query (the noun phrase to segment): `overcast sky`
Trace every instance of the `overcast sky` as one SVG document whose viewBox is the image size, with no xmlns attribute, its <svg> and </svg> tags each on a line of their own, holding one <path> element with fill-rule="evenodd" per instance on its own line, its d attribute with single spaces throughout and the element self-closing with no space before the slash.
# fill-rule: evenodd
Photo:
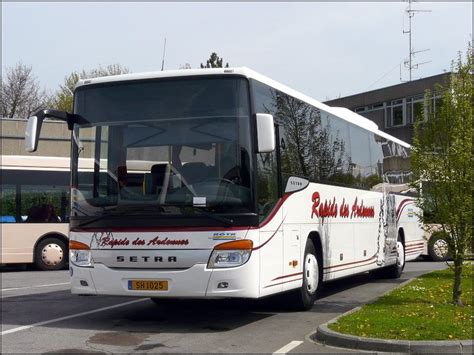
<svg viewBox="0 0 474 355">
<path fill-rule="evenodd" d="M 91 69 L 100 65 L 119 63 L 136 72 L 160 70 L 163 51 L 163 39 L 167 39 L 165 69 L 176 69 L 188 62 L 195 69 L 215 51 L 233 66 L 247 66 L 257 71 L 321 101 L 400 83 L 399 65 L 408 57 L 408 36 L 402 33 L 403 28 L 408 29 L 406 2 L 385 2 L 227 3 L 26 3 L 8 3 L 2 2 L 2 71 L 20 61 L 32 67 L 39 81 L 50 91 L 55 90 L 67 74 L 75 70 Z M 417 55 L 415 62 L 431 61 L 413 72 L 413 78 L 431 76 L 450 69 L 450 64 L 460 50 L 464 53 L 472 35 L 472 2 L 413 3 L 413 9 L 429 9 L 431 13 L 417 13 L 413 19 L 413 46 L 415 50 L 430 49 Z M 402 70 L 402 79 L 408 79 L 408 71 Z"/>
</svg>

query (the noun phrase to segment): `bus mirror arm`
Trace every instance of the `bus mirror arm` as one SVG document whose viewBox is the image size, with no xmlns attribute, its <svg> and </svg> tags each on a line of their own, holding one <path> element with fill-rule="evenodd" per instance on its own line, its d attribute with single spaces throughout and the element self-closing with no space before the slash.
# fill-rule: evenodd
<svg viewBox="0 0 474 355">
<path fill-rule="evenodd" d="M 42 122 L 46 118 L 55 118 L 67 122 L 69 130 L 73 130 L 74 124 L 82 124 L 88 122 L 83 117 L 77 114 L 74 114 L 63 111 L 48 109 L 43 109 L 45 110 L 40 110 L 36 112 L 35 116 Z"/>
<path fill-rule="evenodd" d="M 65 111 L 54 110 L 48 109 L 44 109 L 36 112 L 33 116 L 29 117 L 26 129 L 25 136 L 26 151 L 31 152 L 36 151 L 37 147 L 42 124 L 45 118 L 55 118 L 67 122 L 68 128 L 69 130 L 73 130 L 74 124 L 88 123 L 82 116 L 76 114 L 72 114 Z"/>
</svg>

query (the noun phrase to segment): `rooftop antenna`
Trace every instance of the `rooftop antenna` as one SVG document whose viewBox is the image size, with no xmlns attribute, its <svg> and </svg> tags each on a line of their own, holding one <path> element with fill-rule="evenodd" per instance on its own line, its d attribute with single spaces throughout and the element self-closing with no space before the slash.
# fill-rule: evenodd
<svg viewBox="0 0 474 355">
<path fill-rule="evenodd" d="M 162 62 L 161 71 L 165 70 L 164 69 L 165 56 L 166 46 L 166 38 L 165 36 L 164 41 L 163 53 Z"/>
<path fill-rule="evenodd" d="M 408 6 L 407 10 L 405 10 L 408 15 L 409 21 L 409 27 L 408 31 L 403 30 L 403 34 L 409 34 L 409 57 L 404 62 L 405 67 L 409 70 L 409 81 L 412 81 L 412 69 L 418 69 L 419 66 L 430 62 L 432 61 L 427 61 L 413 64 L 413 59 L 416 53 L 425 52 L 431 49 L 426 49 L 415 51 L 412 46 L 412 19 L 416 13 L 427 12 L 431 12 L 431 10 L 416 10 L 412 9 L 412 2 L 415 0 L 405 0 L 408 2 Z"/>
</svg>

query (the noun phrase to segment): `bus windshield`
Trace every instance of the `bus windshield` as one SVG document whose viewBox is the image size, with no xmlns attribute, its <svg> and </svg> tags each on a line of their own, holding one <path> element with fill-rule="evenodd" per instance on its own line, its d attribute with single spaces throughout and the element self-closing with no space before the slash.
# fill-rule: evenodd
<svg viewBox="0 0 474 355">
<path fill-rule="evenodd" d="M 116 212 L 127 214 L 138 211 L 142 214 L 182 215 L 197 208 L 201 211 L 226 214 L 250 213 L 254 211 L 251 184 L 251 160 L 250 117 L 247 80 L 238 77 L 204 78 L 195 78 L 124 82 L 85 86 L 76 90 L 75 111 L 86 119 L 88 123 L 74 126 L 75 141 L 73 163 L 73 184 L 75 191 L 72 216 L 98 216 Z M 94 158 L 93 172 L 77 172 L 77 158 Z M 193 213 L 200 216 L 205 214 Z"/>
</svg>

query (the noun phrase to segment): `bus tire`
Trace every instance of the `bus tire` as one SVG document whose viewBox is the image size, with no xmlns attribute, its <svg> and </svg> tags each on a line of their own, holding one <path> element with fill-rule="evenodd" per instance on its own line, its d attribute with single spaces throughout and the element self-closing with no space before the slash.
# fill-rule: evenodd
<svg viewBox="0 0 474 355">
<path fill-rule="evenodd" d="M 311 309 L 315 301 L 322 282 L 322 265 L 312 241 L 309 238 L 306 243 L 303 266 L 303 280 L 302 287 L 292 292 L 290 303 L 293 309 L 302 311 Z"/>
<path fill-rule="evenodd" d="M 448 246 L 445 239 L 441 233 L 436 233 L 431 236 L 428 243 L 428 250 L 429 258 L 433 261 L 444 261 L 448 259 L 449 255 L 448 250 Z"/>
<path fill-rule="evenodd" d="M 35 250 L 34 259 L 34 263 L 37 268 L 44 271 L 57 270 L 61 270 L 66 266 L 67 260 L 67 248 L 64 242 L 58 238 L 54 237 L 49 237 L 40 241 L 37 245 Z"/>
<path fill-rule="evenodd" d="M 396 263 L 383 269 L 383 274 L 382 272 L 383 277 L 395 279 L 400 277 L 402 275 L 405 264 L 406 257 L 405 256 L 405 247 L 402 239 L 400 235 L 399 234 L 397 241 L 397 254 Z"/>
</svg>

